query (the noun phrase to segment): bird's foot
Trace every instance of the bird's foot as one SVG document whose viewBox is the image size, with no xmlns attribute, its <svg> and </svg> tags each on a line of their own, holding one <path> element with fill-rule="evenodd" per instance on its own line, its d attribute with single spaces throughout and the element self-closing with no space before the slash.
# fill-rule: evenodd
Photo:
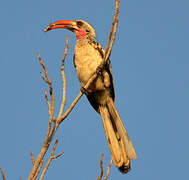
<svg viewBox="0 0 189 180">
<path fill-rule="evenodd" d="M 89 93 L 87 89 L 83 87 L 82 86 L 80 90 L 83 94 L 88 95 L 89 95 Z"/>
<path fill-rule="evenodd" d="M 97 77 L 98 76 L 102 76 L 103 68 L 104 67 L 98 66 L 96 70 Z"/>
</svg>

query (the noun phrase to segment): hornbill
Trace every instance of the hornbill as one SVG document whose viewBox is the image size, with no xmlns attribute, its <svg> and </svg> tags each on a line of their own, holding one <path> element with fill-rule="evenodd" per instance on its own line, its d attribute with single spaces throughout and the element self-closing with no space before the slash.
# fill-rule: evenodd
<svg viewBox="0 0 189 180">
<path fill-rule="evenodd" d="M 115 95 L 114 88 L 111 63 L 109 59 L 108 59 L 103 67 L 97 77 L 85 92 L 86 95 L 89 101 L 92 106 L 101 116 L 107 140 L 108 144 L 114 164 L 123 173 L 127 173 L 130 169 L 130 159 L 136 159 L 136 155 L 135 150 L 132 144 L 121 120 L 114 104 Z M 67 29 L 75 33 L 77 40 L 75 47 L 74 54 L 74 65 L 76 69 L 77 75 L 81 85 L 83 88 L 90 78 L 96 71 L 99 66 L 103 60 L 105 54 L 104 50 L 98 42 L 96 42 L 96 35 L 95 31 L 91 25 L 85 21 L 81 20 L 61 20 L 50 24 L 48 26 L 45 30 L 45 32 L 55 29 L 60 28 Z"/>
</svg>

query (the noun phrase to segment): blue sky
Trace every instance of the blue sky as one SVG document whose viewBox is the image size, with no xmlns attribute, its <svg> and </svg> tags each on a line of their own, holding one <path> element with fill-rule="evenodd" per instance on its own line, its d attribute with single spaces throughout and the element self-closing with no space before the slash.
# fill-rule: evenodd
<svg viewBox="0 0 189 180">
<path fill-rule="evenodd" d="M 189 27 L 188 21 L 189 15 L 189 0 L 166 0 L 152 1 L 148 0 L 138 1 L 134 0 L 130 1 L 121 0 L 119 23 L 116 41 L 112 53 L 111 58 L 115 83 L 116 99 L 116 106 L 131 139 L 136 149 L 138 160 L 132 162 L 132 169 L 127 175 L 123 175 L 112 165 L 109 179 L 127 179 L 131 180 L 144 179 L 154 180 L 165 179 L 188 179 L 189 143 L 188 144 L 189 110 Z M 48 70 L 51 79 L 53 83 L 56 101 L 56 114 L 61 101 L 61 92 L 62 88 L 60 71 L 61 59 L 64 49 L 66 35 L 69 35 L 69 49 L 66 61 L 67 95 L 66 108 L 79 92 L 80 88 L 72 62 L 74 46 L 76 39 L 72 33 L 65 30 L 60 30 L 44 33 L 44 28 L 51 22 L 63 19 L 82 19 L 91 23 L 96 30 L 98 41 L 105 47 L 114 12 L 114 1 L 105 1 L 99 0 L 91 1 L 85 0 L 73 1 L 55 0 L 11 1 L 7 0 L 0 3 L 0 47 L 1 51 L 0 56 L 0 106 L 1 118 L 0 135 L 1 139 L 0 158 L 0 165 L 3 169 L 8 179 L 18 179 L 19 175 L 23 179 L 27 179 L 32 166 L 29 153 L 30 149 L 37 156 L 41 148 L 47 127 L 48 119 L 48 111 L 43 92 L 46 85 L 40 77 L 41 68 L 37 58 L 37 52 L 40 52 Z M 59 141 L 56 151 L 56 155 L 64 151 L 65 155 L 53 162 L 47 172 L 45 179 L 96 179 L 100 173 L 99 163 L 102 151 L 104 155 L 104 165 L 109 164 L 110 157 L 100 117 L 90 106 L 86 98 L 83 96 L 70 115 L 60 127 L 56 135 Z"/>
</svg>

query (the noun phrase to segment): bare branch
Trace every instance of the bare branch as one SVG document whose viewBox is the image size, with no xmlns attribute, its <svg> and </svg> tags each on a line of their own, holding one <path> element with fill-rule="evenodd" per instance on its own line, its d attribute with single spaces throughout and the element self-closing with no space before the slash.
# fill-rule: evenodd
<svg viewBox="0 0 189 180">
<path fill-rule="evenodd" d="M 43 165 L 44 159 L 42 159 L 41 162 L 40 166 L 37 171 L 33 179 L 35 180 L 39 174 L 41 170 Z"/>
<path fill-rule="evenodd" d="M 56 146 L 58 142 L 57 139 L 54 146 L 50 157 L 42 173 L 40 179 L 41 180 L 43 179 L 44 175 L 46 172 L 52 160 L 52 154 L 54 157 L 54 152 L 56 148 Z"/>
<path fill-rule="evenodd" d="M 66 36 L 66 42 L 64 54 L 62 58 L 62 62 L 61 71 L 63 83 L 63 90 L 62 101 L 59 114 L 57 119 L 60 119 L 61 115 L 62 115 L 66 100 L 66 83 L 65 72 L 64 68 L 65 70 L 64 65 L 65 59 L 67 54 L 68 46 L 68 36 Z"/>
<path fill-rule="evenodd" d="M 110 162 L 110 163 L 107 168 L 107 173 L 104 179 L 105 180 L 107 180 L 108 176 L 109 176 L 110 168 L 112 164 L 112 158 Z"/>
<path fill-rule="evenodd" d="M 32 151 L 33 150 L 30 150 L 30 154 L 33 166 L 34 166 L 35 162 L 34 157 Z"/>
<path fill-rule="evenodd" d="M 47 83 L 49 82 L 46 80 L 44 75 L 43 72 L 40 72 L 42 79 Z"/>
<path fill-rule="evenodd" d="M 99 178 L 98 176 L 97 180 L 101 180 L 103 176 L 103 154 L 102 152 L 100 163 L 101 172 Z"/>
<path fill-rule="evenodd" d="M 51 117 L 51 105 L 48 99 L 47 92 L 46 88 L 44 91 L 45 95 L 46 102 L 48 106 L 49 114 Z"/>
<path fill-rule="evenodd" d="M 79 94 L 75 99 L 68 109 L 61 118 L 61 119 L 60 123 L 67 117 L 74 107 L 79 100 L 82 96 L 83 94 L 81 91 Z"/>
<path fill-rule="evenodd" d="M 65 153 L 63 152 L 59 154 L 58 155 L 53 157 L 53 159 L 55 159 L 63 155 Z"/>
<path fill-rule="evenodd" d="M 101 180 L 103 176 L 103 154 L 102 152 L 100 163 L 101 172 L 99 178 L 98 176 L 97 180 Z M 106 175 L 103 180 L 107 180 L 108 176 L 109 176 L 110 168 L 112 164 L 112 158 L 107 168 L 107 172 Z"/>
<path fill-rule="evenodd" d="M 50 79 L 46 68 L 44 64 L 40 55 L 40 53 L 38 53 L 38 58 L 43 69 L 45 74 L 45 78 L 42 72 L 41 71 L 41 75 L 44 81 L 48 84 L 49 88 L 49 91 L 51 99 L 51 103 L 50 110 L 49 109 L 50 113 L 50 117 L 51 121 L 52 121 L 54 114 L 54 108 L 55 100 L 53 91 L 52 84 Z M 49 101 L 47 103 L 49 107 L 50 103 L 48 103 Z M 47 97 L 47 96 L 46 94 L 45 97 Z M 47 100 L 49 98 L 46 98 L 46 99 Z"/>
<path fill-rule="evenodd" d="M 55 99 L 53 90 L 51 81 L 48 74 L 47 70 L 40 56 L 40 53 L 38 53 L 38 57 L 41 65 L 45 73 L 45 77 L 43 76 L 42 76 L 46 83 L 48 84 L 49 88 L 50 95 L 51 99 L 51 105 L 48 99 L 47 93 L 45 89 L 45 98 L 48 105 L 50 118 L 49 121 L 48 128 L 45 141 L 43 147 L 48 147 L 50 145 L 49 140 L 49 138 L 48 138 L 51 131 L 52 121 L 54 121 L 54 113 L 55 103 Z M 49 148 L 43 148 L 46 149 L 46 151 L 44 151 L 46 154 L 47 149 Z M 43 157 L 41 156 L 40 156 L 41 158 Z M 46 76 L 46 80 L 45 78 Z M 38 163 L 40 163 L 39 161 Z M 39 167 L 39 164 L 38 165 Z"/>
<path fill-rule="evenodd" d="M 117 28 L 118 22 L 118 17 L 120 4 L 120 0 L 115 0 L 116 4 L 116 8 L 113 20 L 111 29 L 109 34 L 108 41 L 105 51 L 105 56 L 104 60 L 106 61 L 110 56 L 114 42 L 115 40 Z M 112 37 L 112 33 L 113 31 L 113 35 Z M 111 45 L 110 42 L 110 40 L 111 41 Z M 111 40 L 112 39 L 112 42 Z"/>
<path fill-rule="evenodd" d="M 0 167 L 1 173 L 3 180 L 6 180 L 2 167 L 1 169 Z"/>
<path fill-rule="evenodd" d="M 53 137 L 60 123 L 60 120 L 57 124 L 57 120 L 54 117 L 54 112 L 55 100 L 53 91 L 52 84 L 48 75 L 47 69 L 46 68 L 41 58 L 39 53 L 38 52 L 38 57 L 41 65 L 45 73 L 45 77 L 47 78 L 43 78 L 48 85 L 49 85 L 49 89 L 51 98 L 51 105 L 50 102 L 49 102 L 46 90 L 45 91 L 45 96 L 47 104 L 48 104 L 50 117 L 49 120 L 47 132 L 43 146 L 41 150 L 41 151 L 36 159 L 33 167 L 28 179 L 31 180 L 33 180 L 34 177 L 36 177 L 36 173 L 40 170 L 41 170 L 39 167 L 42 162 L 43 159 L 49 147 Z M 67 52 L 68 44 L 68 38 L 67 38 L 65 50 L 64 55 L 62 61 L 62 68 L 63 86 L 63 91 L 67 90 L 66 89 L 65 86 L 65 82 L 64 63 Z M 64 108 L 65 102 L 65 92 L 63 92 L 63 96 L 64 96 L 62 101 L 63 105 L 61 105 L 61 108 L 60 111 L 64 111 L 62 109 Z M 51 131 L 52 122 L 54 122 L 54 126 L 52 130 Z"/>
<path fill-rule="evenodd" d="M 47 70 L 42 60 L 42 58 L 41 58 L 40 53 L 38 53 L 38 59 L 39 59 L 40 63 L 42 65 L 42 67 L 45 73 L 45 78 L 44 75 L 42 75 L 44 78 L 43 79 L 45 80 L 45 82 L 47 82 L 47 83 L 51 84 L 51 82 L 49 78 Z M 41 72 L 41 74 L 44 74 Z M 46 79 L 45 79 L 46 76 Z"/>
<path fill-rule="evenodd" d="M 55 158 L 59 157 L 65 153 L 62 153 L 56 156 L 54 156 L 54 154 L 58 141 L 57 139 L 53 147 L 51 155 L 42 173 L 40 179 L 41 180 L 43 179 L 46 172 L 52 160 L 53 159 L 57 159 Z"/>
</svg>

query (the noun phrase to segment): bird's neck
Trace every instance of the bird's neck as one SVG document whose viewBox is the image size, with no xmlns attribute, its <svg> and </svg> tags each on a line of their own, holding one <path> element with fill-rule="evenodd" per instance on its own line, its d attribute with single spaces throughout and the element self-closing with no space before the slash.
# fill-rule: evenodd
<svg viewBox="0 0 189 180">
<path fill-rule="evenodd" d="M 76 45 L 77 47 L 81 47 L 86 45 L 89 44 L 89 40 L 86 38 L 80 38 L 82 39 L 77 39 Z"/>
<path fill-rule="evenodd" d="M 79 44 L 83 45 L 89 43 L 96 42 L 96 38 L 94 38 L 90 36 L 83 36 L 79 38 L 76 36 L 77 38 L 77 44 Z"/>
</svg>

